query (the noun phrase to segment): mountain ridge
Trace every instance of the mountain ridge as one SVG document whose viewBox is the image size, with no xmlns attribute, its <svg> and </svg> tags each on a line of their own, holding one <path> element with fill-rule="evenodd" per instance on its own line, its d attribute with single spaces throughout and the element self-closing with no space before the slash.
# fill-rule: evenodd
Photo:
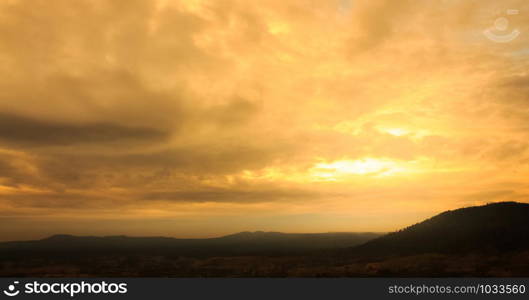
<svg viewBox="0 0 529 300">
<path fill-rule="evenodd" d="M 122 235 L 96 236 L 79 236 L 67 234 L 57 234 L 39 240 L 25 241 L 0 242 L 0 250 L 11 249 L 31 250 L 33 248 L 42 250 L 73 251 L 84 249 L 95 249 L 102 250 L 106 248 L 123 250 L 129 247 L 134 250 L 141 250 L 162 248 L 166 250 L 182 250 L 187 253 L 209 251 L 229 252 L 249 252 L 323 250 L 336 248 L 351 249 L 351 254 L 363 256 L 413 255 L 423 253 L 454 253 L 476 251 L 505 251 L 525 248 L 529 249 L 529 204 L 516 202 L 497 202 L 479 206 L 473 206 L 446 211 L 400 230 L 386 234 L 370 232 L 287 233 L 272 231 L 245 231 L 218 237 L 204 238 L 179 238 L 159 236 L 141 236 L 137 237 Z M 230 247 L 239 247 L 238 251 Z"/>
<path fill-rule="evenodd" d="M 334 233 L 298 234 L 274 232 L 241 232 L 221 237 L 204 239 L 180 239 L 165 237 L 131 237 L 120 235 L 102 237 L 92 236 L 55 235 L 36 241 L 0 243 L 0 277 L 228 277 L 395 277 L 448 277 L 461 276 L 484 277 L 529 276 L 529 204 L 512 202 L 502 202 L 447 211 L 395 232 L 384 235 L 369 233 Z"/>
<path fill-rule="evenodd" d="M 479 206 L 474 206 L 446 211 L 418 223 L 369 241 L 352 249 L 352 254 L 373 256 L 378 255 L 386 256 L 391 255 L 412 255 L 424 253 L 459 253 L 477 251 L 507 251 L 523 249 L 529 249 L 529 204 L 516 202 L 497 202 Z"/>
<path fill-rule="evenodd" d="M 95 252 L 102 253 L 106 251 L 113 253 L 144 253 L 194 255 L 242 255 L 272 253 L 294 253 L 356 246 L 381 235 L 377 233 L 287 233 L 259 231 L 255 232 L 242 232 L 219 237 L 198 239 L 163 237 L 131 237 L 122 235 L 104 236 L 79 236 L 64 234 L 59 234 L 38 240 L 4 242 L 0 243 L 0 252 L 10 252 L 43 253 L 47 254 L 54 253 L 80 252 L 84 253 Z"/>
</svg>

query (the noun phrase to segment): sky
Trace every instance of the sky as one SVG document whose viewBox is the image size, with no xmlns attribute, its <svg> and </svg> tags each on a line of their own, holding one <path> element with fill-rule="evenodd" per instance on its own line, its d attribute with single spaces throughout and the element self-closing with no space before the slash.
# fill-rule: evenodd
<svg viewBox="0 0 529 300">
<path fill-rule="evenodd" d="M 0 2 L 0 204 L 0 240 L 39 239 L 53 234 L 210 237 L 242 231 L 324 232 L 388 232 L 407 226 L 446 210 L 501 201 L 529 202 L 529 2 L 522 0 L 493 1 L 481 0 L 184 0 L 75 0 L 4 0 Z"/>
</svg>

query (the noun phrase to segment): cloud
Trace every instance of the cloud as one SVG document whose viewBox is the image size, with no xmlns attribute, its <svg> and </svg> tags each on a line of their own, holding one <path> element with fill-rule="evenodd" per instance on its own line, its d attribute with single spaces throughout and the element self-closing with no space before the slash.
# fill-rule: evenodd
<svg viewBox="0 0 529 300">
<path fill-rule="evenodd" d="M 80 124 L 71 124 L 45 120 L 39 120 L 10 114 L 0 113 L 0 141 L 10 144 L 26 146 L 45 146 L 83 144 L 93 144 L 123 142 L 146 142 L 159 141 L 168 138 L 168 133 L 152 128 L 139 128 L 127 127 L 116 124 L 106 123 Z"/>
<path fill-rule="evenodd" d="M 161 192 L 149 193 L 141 197 L 146 200 L 159 200 L 185 202 L 220 202 L 251 203 L 283 201 L 308 201 L 323 197 L 317 192 L 279 188 L 265 189 L 259 187 L 246 190 L 234 189 L 213 189 L 194 191 L 191 190 L 183 191 Z"/>
<path fill-rule="evenodd" d="M 357 12 L 357 18 L 356 22 L 361 28 L 351 40 L 351 47 L 354 52 L 360 52 L 367 51 L 388 39 L 394 34 L 398 34 L 394 29 L 399 27 L 397 22 L 405 22 L 409 15 L 405 14 L 410 11 L 412 7 L 418 5 L 407 0 L 398 2 L 387 0 L 382 1 L 360 1 L 358 8 L 362 10 Z"/>
</svg>

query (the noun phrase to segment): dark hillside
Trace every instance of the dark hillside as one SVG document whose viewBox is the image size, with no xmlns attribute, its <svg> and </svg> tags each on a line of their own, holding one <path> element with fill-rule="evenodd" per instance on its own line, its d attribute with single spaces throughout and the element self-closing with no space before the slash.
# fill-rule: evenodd
<svg viewBox="0 0 529 300">
<path fill-rule="evenodd" d="M 424 221 L 401 230 L 370 241 L 353 249 L 354 255 L 385 256 L 412 255 L 426 253 L 442 253 L 499 252 L 529 249 L 529 204 L 510 202 L 504 202 L 465 208 L 445 212 Z"/>
</svg>

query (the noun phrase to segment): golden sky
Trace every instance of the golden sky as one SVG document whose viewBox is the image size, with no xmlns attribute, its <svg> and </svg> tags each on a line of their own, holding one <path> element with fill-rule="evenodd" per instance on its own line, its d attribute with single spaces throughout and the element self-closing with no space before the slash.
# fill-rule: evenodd
<svg viewBox="0 0 529 300">
<path fill-rule="evenodd" d="M 479 0 L 166 0 L 2 0 L 0 8 L 0 240 L 33 239 L 57 233 L 92 235 L 148 235 L 190 237 L 216 236 L 246 230 L 298 232 L 359 231 L 391 231 L 445 210 L 496 201 L 529 201 L 529 2 L 524 0 L 493 1 Z"/>
</svg>

